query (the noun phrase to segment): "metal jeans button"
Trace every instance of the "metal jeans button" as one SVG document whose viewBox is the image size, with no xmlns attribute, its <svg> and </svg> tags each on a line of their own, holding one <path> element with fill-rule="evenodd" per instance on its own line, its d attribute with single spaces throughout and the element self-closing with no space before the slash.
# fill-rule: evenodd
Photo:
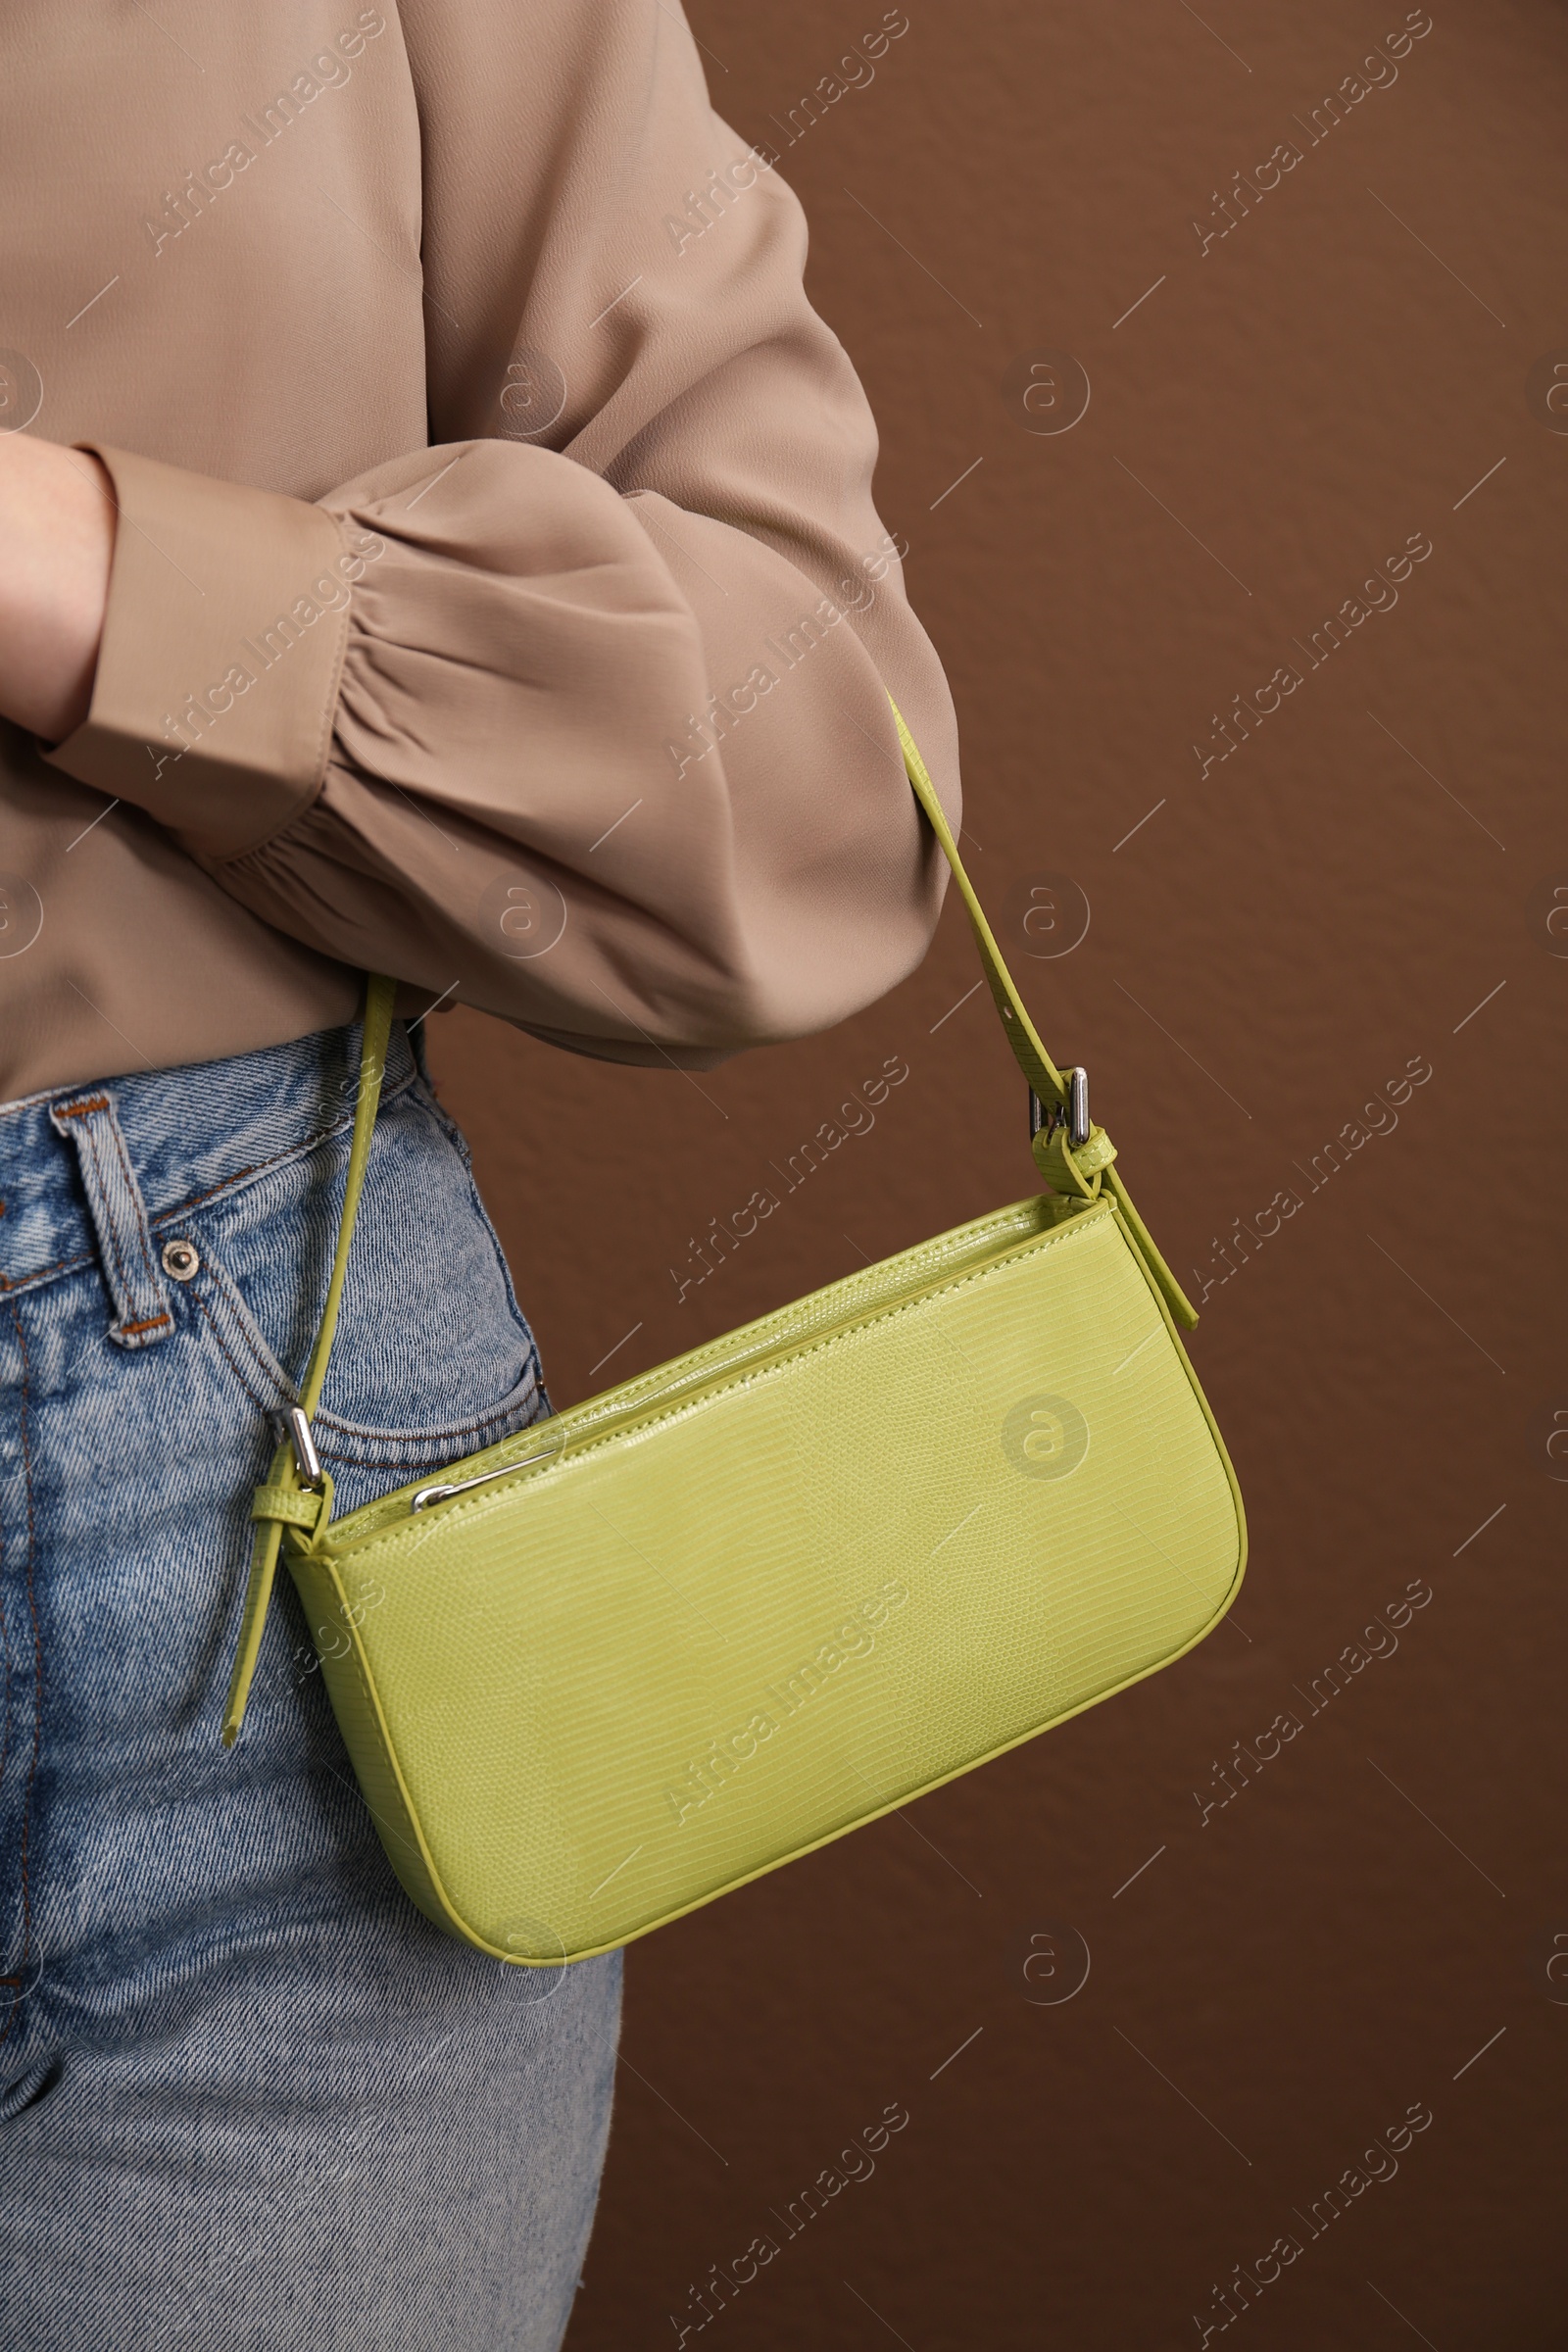
<svg viewBox="0 0 1568 2352">
<path fill-rule="evenodd" d="M 189 1281 L 199 1269 L 201 1263 L 198 1251 L 190 1242 L 177 1238 L 166 1244 L 161 1254 L 163 1268 L 171 1277 L 180 1282 Z"/>
</svg>

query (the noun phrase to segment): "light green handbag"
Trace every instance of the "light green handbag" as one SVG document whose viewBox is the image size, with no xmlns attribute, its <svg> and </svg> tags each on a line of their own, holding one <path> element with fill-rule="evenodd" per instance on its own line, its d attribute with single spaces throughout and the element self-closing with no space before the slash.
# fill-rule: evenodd
<svg viewBox="0 0 1568 2352">
<path fill-rule="evenodd" d="M 975 898 L 929 777 L 900 716 L 908 778 L 954 869 L 1008 1040 L 1030 1085 L 1034 1161 L 1052 1188 L 845 1279 L 336 1521 L 308 1424 L 321 1391 L 384 1064 L 393 984 L 370 982 L 353 1148 L 332 1281 L 299 1407 L 253 1507 L 258 1537 L 223 1739 L 238 1736 L 282 1535 L 339 1724 L 394 1870 L 432 1921 L 499 1958 L 545 1967 L 609 1951 L 950 1780 L 1171 1662 L 1213 1626 L 1236 1592 L 1246 1553 L 1242 1503 L 1226 1451 L 1175 1327 L 1197 1319 L 1131 1206 L 1103 1130 L 1088 1122 L 1083 1072 L 1058 1073 L 1041 1046 Z"/>
</svg>

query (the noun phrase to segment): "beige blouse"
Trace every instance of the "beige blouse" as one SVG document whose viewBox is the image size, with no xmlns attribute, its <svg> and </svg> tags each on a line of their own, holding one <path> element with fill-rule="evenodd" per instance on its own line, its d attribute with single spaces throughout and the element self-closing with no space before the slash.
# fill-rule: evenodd
<svg viewBox="0 0 1568 2352">
<path fill-rule="evenodd" d="M 397 974 L 407 1012 L 461 1000 L 560 1044 L 625 1061 L 702 1066 L 745 1046 L 822 1029 L 891 988 L 921 959 L 946 873 L 905 779 L 886 695 L 902 706 L 956 822 L 955 722 L 939 664 L 905 598 L 896 544 L 871 506 L 875 428 L 848 357 L 803 296 L 804 219 L 774 168 L 715 117 L 676 0 L 295 0 L 275 10 L 231 1 L 12 0 L 1 31 L 0 422 L 100 453 L 121 506 L 108 613 L 89 718 L 56 748 L 0 724 L 0 1098 L 274 1044 L 352 1017 L 363 968 Z"/>
</svg>

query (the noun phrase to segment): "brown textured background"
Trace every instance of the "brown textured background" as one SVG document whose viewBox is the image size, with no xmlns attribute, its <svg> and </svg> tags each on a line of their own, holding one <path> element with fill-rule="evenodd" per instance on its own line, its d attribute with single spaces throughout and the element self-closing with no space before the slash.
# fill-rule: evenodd
<svg viewBox="0 0 1568 2352">
<path fill-rule="evenodd" d="M 1547 0 L 1441 1 L 1397 75 L 1311 145 L 1310 112 L 1407 13 L 1369 1 L 940 5 L 908 0 L 909 31 L 784 155 L 812 219 L 812 294 L 858 363 L 884 432 L 878 497 L 959 705 L 971 865 L 1056 1057 L 1084 1060 L 1141 1206 L 1183 1280 L 1208 1291 L 1194 1351 L 1249 1498 L 1253 1561 L 1234 1618 L 1175 1669 L 933 1797 L 633 1948 L 614 2138 L 571 2352 L 700 2342 L 744 2347 L 1171 2347 L 1221 2338 L 1213 2289 L 1292 2230 L 1304 2250 L 1231 2325 L 1254 2348 L 1532 2352 L 1567 2341 L 1562 2213 L 1568 1908 L 1561 1837 L 1564 1473 L 1547 1443 L 1568 1389 L 1563 1353 L 1561 956 L 1546 917 L 1568 860 L 1561 817 L 1564 466 L 1533 366 L 1568 349 L 1568 33 Z M 837 1033 L 691 1079 L 590 1065 L 463 1014 L 436 1023 L 436 1069 L 465 1121 L 560 1403 L 1033 1187 L 1016 1077 L 976 972 L 956 903 L 924 969 Z M 715 102 L 746 138 L 768 139 L 881 9 L 696 0 Z M 910 1068 L 876 1117 L 681 1304 L 669 1269 L 890 1054 Z M 1042 349 L 1072 353 L 1093 394 L 1072 431 L 1034 433 L 1004 379 Z M 910 2123 L 794 2240 L 771 2219 L 892 2101 Z M 1397 2167 L 1314 2238 L 1298 2216 L 1414 2103 L 1433 2113 Z M 1434 552 L 1318 669 L 1293 650 L 1414 533 Z M 1316 1715 L 1300 1693 L 1414 1578 L 1433 1597 Z M 1067 956 L 1031 957 L 1020 909 L 1048 871 L 1086 894 L 1091 928 Z M 1305 681 L 1234 756 L 1199 774 L 1214 714 L 1293 661 Z M 1433 1071 L 1386 1128 L 1312 1190 L 1311 1161 L 1413 1057 Z M 1205 256 L 1191 221 L 1287 138 L 1303 160 Z M 782 2251 L 703 2328 L 688 2290 L 763 2230 Z M 1286 1708 L 1304 1729 L 1222 1809 L 1215 1768 Z M 1219 1246 L 1286 1187 L 1302 1206 L 1247 1259 Z"/>
</svg>

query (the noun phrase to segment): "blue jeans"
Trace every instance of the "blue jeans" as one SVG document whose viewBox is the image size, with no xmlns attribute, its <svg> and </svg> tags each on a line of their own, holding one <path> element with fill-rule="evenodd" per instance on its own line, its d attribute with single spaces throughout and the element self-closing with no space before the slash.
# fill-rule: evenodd
<svg viewBox="0 0 1568 2352">
<path fill-rule="evenodd" d="M 544 2352 L 560 2343 L 579 2276 L 608 2132 L 619 2003 L 619 1955 L 550 1973 L 507 1969 L 435 1930 L 398 1888 L 343 1752 L 290 1581 L 281 1573 L 242 1740 L 230 1754 L 218 1738 L 249 1550 L 248 1502 L 308 1352 L 327 1281 L 357 1080 L 358 1031 L 342 1031 L 199 1067 L 140 1075 L 0 1106 L 0 1625 L 5 1658 L 0 1771 L 0 2340 L 9 2352 Z M 547 1412 L 537 1357 L 457 1133 L 435 1102 L 398 1028 L 317 1435 L 344 1512 Z"/>
</svg>

